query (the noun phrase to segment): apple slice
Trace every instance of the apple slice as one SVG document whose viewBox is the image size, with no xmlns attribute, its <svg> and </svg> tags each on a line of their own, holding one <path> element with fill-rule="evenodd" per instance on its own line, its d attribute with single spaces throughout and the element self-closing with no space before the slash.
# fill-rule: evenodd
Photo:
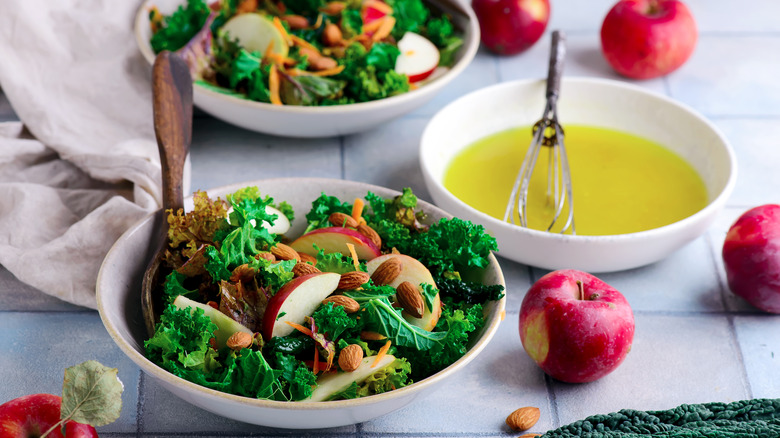
<svg viewBox="0 0 780 438">
<path fill-rule="evenodd" d="M 354 244 L 357 255 L 360 260 L 370 260 L 381 255 L 380 249 L 366 236 L 353 229 L 341 227 L 327 227 L 310 231 L 292 242 L 290 246 L 298 252 L 316 256 L 318 252 L 314 247 L 314 245 L 328 253 L 333 253 L 338 252 L 347 256 L 351 255 L 346 243 Z"/>
<path fill-rule="evenodd" d="M 341 276 L 337 273 L 325 272 L 317 272 L 292 279 L 280 288 L 268 302 L 262 321 L 262 330 L 264 339 L 268 340 L 276 336 L 286 336 L 295 329 L 285 322 L 289 321 L 302 325 L 306 316 L 310 316 L 326 297 L 333 293 L 337 288 Z"/>
<path fill-rule="evenodd" d="M 273 45 L 271 51 L 283 57 L 287 56 L 289 48 L 283 36 L 273 23 L 273 22 L 261 14 L 257 13 L 242 13 L 234 16 L 225 23 L 220 30 L 220 36 L 227 35 L 230 40 L 238 40 L 239 45 L 250 52 L 259 52 L 262 56 L 271 44 Z"/>
<path fill-rule="evenodd" d="M 434 71 L 439 64 L 440 54 L 438 48 L 430 41 L 421 35 L 411 32 L 406 32 L 402 38 L 397 43 L 400 53 L 396 60 L 395 71 L 407 75 L 410 82 L 416 82 L 421 81 L 429 77 Z"/>
<path fill-rule="evenodd" d="M 431 274 L 427 267 L 416 259 L 407 255 L 390 253 L 374 258 L 366 263 L 367 272 L 371 275 L 376 270 L 379 265 L 392 258 L 396 258 L 401 261 L 402 267 L 400 274 L 388 284 L 396 289 L 401 282 L 407 281 L 418 286 L 422 283 L 428 283 L 436 287 L 435 283 Z M 432 309 L 429 309 L 427 305 L 421 318 L 416 318 L 404 311 L 403 316 L 409 323 L 426 330 L 431 331 L 436 325 L 441 314 L 441 301 L 438 293 L 434 299 Z"/>
<path fill-rule="evenodd" d="M 305 401 L 326 401 L 335 394 L 348 388 L 354 382 L 359 384 L 375 373 L 390 365 L 395 359 L 394 355 L 386 354 L 380 359 L 379 363 L 374 366 L 372 366 L 377 356 L 372 356 L 363 358 L 360 365 L 354 371 L 348 372 L 340 372 L 322 375 L 317 380 L 317 386 L 314 390 L 310 399 Z"/>
<path fill-rule="evenodd" d="M 263 221 L 262 225 L 269 233 L 276 234 L 284 234 L 291 228 L 291 224 L 288 218 L 279 210 L 269 205 L 265 209 L 266 214 L 277 215 L 277 218 L 272 226 L 268 221 Z M 228 218 L 228 223 L 230 223 L 230 214 L 233 210 L 232 206 L 227 210 Z M 250 223 L 254 226 L 256 226 L 256 221 L 251 218 Z"/>
<path fill-rule="evenodd" d="M 0 435 L 4 438 L 18 438 L 37 437 L 41 435 L 59 422 L 61 417 L 61 397 L 53 394 L 31 394 L 14 399 L 0 405 Z M 72 421 L 65 422 L 65 436 L 69 438 L 97 438 L 98 434 L 93 426 Z M 64 436 L 57 429 L 48 435 L 55 438 Z"/>
<path fill-rule="evenodd" d="M 228 316 L 216 309 L 206 304 L 195 301 L 181 295 L 176 297 L 173 303 L 177 308 L 182 309 L 191 308 L 193 313 L 198 308 L 203 309 L 205 315 L 218 327 L 214 334 L 216 339 L 217 348 L 222 348 L 226 346 L 227 339 L 233 334 L 240 331 L 246 333 L 253 334 L 250 329 L 232 319 Z"/>
</svg>

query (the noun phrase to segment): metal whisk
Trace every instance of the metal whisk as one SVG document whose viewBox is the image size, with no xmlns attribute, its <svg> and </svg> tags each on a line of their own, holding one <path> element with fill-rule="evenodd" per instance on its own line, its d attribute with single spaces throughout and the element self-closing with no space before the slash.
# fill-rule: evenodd
<svg viewBox="0 0 780 438">
<path fill-rule="evenodd" d="M 528 191 L 533 172 L 542 147 L 546 147 L 549 153 L 547 183 L 547 203 L 552 202 L 554 209 L 553 218 L 546 231 L 550 231 L 565 218 L 561 232 L 575 234 L 573 201 L 572 196 L 572 181 L 564 141 L 564 131 L 558 120 L 557 107 L 563 63 L 565 55 L 565 35 L 557 30 L 552 33 L 552 41 L 546 87 L 546 104 L 542 118 L 533 125 L 533 138 L 517 176 L 505 211 L 504 220 L 516 224 L 515 217 L 519 217 L 519 224 L 524 227 L 528 227 L 527 210 Z M 568 202 L 568 215 L 563 215 L 564 207 Z"/>
</svg>

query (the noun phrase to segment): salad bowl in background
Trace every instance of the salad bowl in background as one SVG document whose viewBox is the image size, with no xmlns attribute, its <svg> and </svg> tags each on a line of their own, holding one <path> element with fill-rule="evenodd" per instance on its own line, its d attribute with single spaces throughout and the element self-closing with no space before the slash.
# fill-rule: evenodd
<svg viewBox="0 0 780 438">
<path fill-rule="evenodd" d="M 154 240 L 163 217 L 159 209 L 145 218 L 122 235 L 108 253 L 101 267 L 97 282 L 97 298 L 100 315 L 108 332 L 120 349 L 144 371 L 162 386 L 189 403 L 225 417 L 249 423 L 272 427 L 304 429 L 333 427 L 363 422 L 396 410 L 428 394 L 476 358 L 494 335 L 503 316 L 506 298 L 488 303 L 485 307 L 486 322 L 481 332 L 477 333 L 469 350 L 464 356 L 440 372 L 402 388 L 381 394 L 356 399 L 321 402 L 288 402 L 254 399 L 229 394 L 206 388 L 178 377 L 159 367 L 144 356 L 144 340 L 148 338 L 141 308 L 141 282 L 146 265 L 157 244 Z M 295 236 L 301 233 L 306 224 L 304 214 L 321 192 L 343 199 L 362 197 L 369 191 L 384 197 L 398 196 L 396 191 L 363 183 L 339 180 L 321 179 L 281 178 L 242 183 L 206 191 L 211 197 L 224 196 L 246 186 L 257 185 L 263 195 L 270 195 L 277 201 L 285 200 L 295 208 L 296 218 L 288 235 Z M 484 283 L 505 285 L 502 272 L 494 256 L 490 254 L 490 265 L 480 273 Z M 419 200 L 419 206 L 429 214 L 431 222 L 451 215 L 429 204 Z M 185 208 L 192 209 L 192 198 L 185 200 Z"/>
<path fill-rule="evenodd" d="M 547 269 L 575 269 L 592 272 L 610 272 L 643 266 L 660 260 L 703 234 L 724 206 L 735 185 L 737 168 L 735 155 L 724 135 L 710 122 L 691 109 L 667 97 L 649 92 L 639 87 L 612 80 L 584 78 L 563 78 L 558 103 L 559 119 L 565 130 L 567 124 L 600 127 L 627 132 L 666 146 L 690 163 L 702 178 L 708 195 L 708 204 L 696 213 L 669 225 L 635 233 L 602 236 L 566 235 L 525 228 L 502 221 L 479 211 L 460 200 L 444 186 L 444 176 L 451 160 L 462 150 L 482 138 L 514 127 L 529 126 L 539 120 L 545 103 L 545 80 L 523 80 L 503 83 L 473 92 L 456 100 L 438 112 L 430 121 L 423 133 L 420 149 L 420 160 L 425 182 L 433 200 L 438 206 L 456 216 L 482 225 L 497 239 L 501 256 L 525 264 Z"/>
<path fill-rule="evenodd" d="M 205 112 L 223 121 L 249 130 L 286 137 L 325 137 L 351 134 L 373 128 L 418 108 L 430 100 L 466 68 L 478 50 L 480 39 L 478 22 L 472 10 L 457 0 L 425 0 L 429 5 L 450 15 L 454 25 L 462 32 L 464 43 L 456 55 L 455 63 L 448 69 L 434 75 L 418 88 L 406 93 L 375 101 L 325 107 L 285 105 L 281 106 L 235 97 L 195 83 L 193 91 L 194 104 Z M 152 65 L 155 55 L 149 43 L 152 34 L 150 29 L 149 8 L 154 5 L 165 15 L 172 13 L 184 0 L 146 0 L 141 5 L 136 16 L 134 31 L 137 43 L 143 56 Z"/>
</svg>

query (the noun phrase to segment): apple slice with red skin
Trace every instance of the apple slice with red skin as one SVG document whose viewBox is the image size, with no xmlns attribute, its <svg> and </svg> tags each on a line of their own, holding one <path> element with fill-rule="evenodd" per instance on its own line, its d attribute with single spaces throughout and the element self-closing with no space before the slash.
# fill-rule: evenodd
<svg viewBox="0 0 780 438">
<path fill-rule="evenodd" d="M 391 258 L 395 258 L 401 261 L 402 267 L 400 274 L 388 285 L 397 288 L 403 281 L 408 281 L 414 285 L 418 286 L 423 283 L 427 283 L 436 286 L 432 276 L 426 266 L 416 259 L 407 255 L 391 253 L 374 258 L 366 263 L 367 272 L 371 275 L 380 265 Z M 403 316 L 409 323 L 425 330 L 430 331 L 434 329 L 438 321 L 441 314 L 441 302 L 439 294 L 434 297 L 432 309 L 425 305 L 425 310 L 421 318 L 416 318 L 406 312 L 402 312 Z"/>
<path fill-rule="evenodd" d="M 573 270 L 562 270 L 549 273 L 539 279 L 527 292 L 521 304 L 519 322 L 520 337 L 525 350 L 544 372 L 558 380 L 571 383 L 580 383 L 594 381 L 612 372 L 622 363 L 631 348 L 635 328 L 632 310 L 624 296 L 618 291 L 594 276 L 584 272 Z"/>
<path fill-rule="evenodd" d="M 313 230 L 303 235 L 289 245 L 298 252 L 307 254 L 312 256 L 316 256 L 318 252 L 314 245 L 328 253 L 340 253 L 346 256 L 351 256 L 347 244 L 353 244 L 359 260 L 370 260 L 382 254 L 380 249 L 366 236 L 353 229 L 341 227 L 327 227 Z"/>
<path fill-rule="evenodd" d="M 47 431 L 59 422 L 61 417 L 61 397 L 51 394 L 31 394 L 14 399 L 0 405 L 0 437 L 7 438 L 27 438 L 38 437 Z M 60 428 L 56 428 L 47 436 L 53 438 L 98 438 L 98 433 L 91 425 L 68 421 L 65 425 L 65 435 L 62 434 Z"/>
<path fill-rule="evenodd" d="M 284 285 L 269 300 L 263 317 L 262 332 L 264 339 L 268 340 L 276 336 L 286 336 L 294 330 L 286 321 L 303 324 L 306 316 L 310 316 L 323 300 L 336 290 L 340 279 L 340 274 L 329 272 L 318 272 L 294 278 Z"/>
<path fill-rule="evenodd" d="M 418 82 L 427 78 L 431 75 L 439 64 L 440 54 L 438 48 L 430 41 L 421 35 L 411 32 L 406 32 L 402 38 L 397 43 L 400 53 L 396 60 L 395 71 L 407 75 L 410 82 Z"/>
</svg>

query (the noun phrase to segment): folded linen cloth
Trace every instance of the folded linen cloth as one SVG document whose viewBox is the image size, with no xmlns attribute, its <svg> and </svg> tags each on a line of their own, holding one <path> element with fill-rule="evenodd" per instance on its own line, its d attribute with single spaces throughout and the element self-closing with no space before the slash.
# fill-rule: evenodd
<svg viewBox="0 0 780 438">
<path fill-rule="evenodd" d="M 159 208 L 161 201 L 159 156 L 154 138 L 151 101 L 150 68 L 137 49 L 132 30 L 138 2 L 106 0 L 1 0 L 0 5 L 0 85 L 21 122 L 0 123 L 0 263 L 20 280 L 61 299 L 78 305 L 96 308 L 95 283 L 100 264 L 110 247 L 125 230 L 149 212 Z"/>
</svg>

